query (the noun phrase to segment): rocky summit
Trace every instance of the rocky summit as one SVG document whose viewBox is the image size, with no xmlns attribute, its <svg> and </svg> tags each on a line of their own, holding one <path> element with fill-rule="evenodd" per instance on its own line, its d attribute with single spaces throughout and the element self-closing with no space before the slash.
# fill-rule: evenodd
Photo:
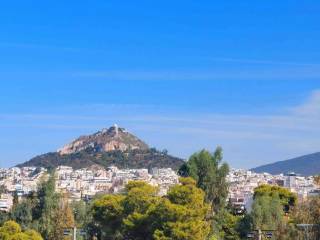
<svg viewBox="0 0 320 240">
<path fill-rule="evenodd" d="M 182 159 L 169 155 L 166 150 L 160 151 L 154 148 L 150 148 L 146 143 L 127 131 L 126 129 L 114 125 L 109 128 L 106 128 L 91 135 L 81 136 L 70 143 L 66 144 L 55 152 L 48 153 L 37 156 L 22 164 L 18 165 L 19 167 L 28 166 L 44 167 L 50 169 L 56 168 L 58 166 L 63 165 L 72 167 L 76 169 L 99 165 L 106 168 L 112 166 L 116 166 L 120 168 L 151 168 L 155 167 L 162 168 L 170 168 L 177 170 L 184 162 Z"/>
<path fill-rule="evenodd" d="M 60 149 L 58 149 L 58 153 L 62 155 L 75 153 L 80 152 L 87 149 L 91 149 L 97 152 L 106 152 L 118 150 L 122 151 L 133 150 L 137 149 L 140 150 L 146 150 L 149 148 L 148 145 L 130 133 L 124 128 L 120 128 L 116 124 L 109 128 L 102 129 L 102 130 L 94 134 L 86 136 L 82 136 L 78 138 L 70 143 L 64 146 Z"/>
</svg>

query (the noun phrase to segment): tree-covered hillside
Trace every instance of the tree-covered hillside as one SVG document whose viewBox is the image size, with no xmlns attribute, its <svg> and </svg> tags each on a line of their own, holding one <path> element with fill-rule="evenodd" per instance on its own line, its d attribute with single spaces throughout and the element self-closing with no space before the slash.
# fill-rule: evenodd
<svg viewBox="0 0 320 240">
<path fill-rule="evenodd" d="M 182 159 L 168 155 L 166 151 L 159 151 L 152 148 L 147 150 L 130 150 L 125 152 L 118 150 L 106 152 L 97 152 L 87 149 L 83 151 L 70 154 L 66 154 L 62 155 L 56 152 L 49 153 L 37 156 L 26 162 L 17 166 L 19 167 L 30 166 L 42 167 L 51 169 L 56 167 L 62 165 L 70 166 L 76 169 L 87 167 L 97 164 L 106 167 L 113 165 L 122 168 L 150 168 L 154 167 L 165 168 L 171 168 L 177 170 L 184 162 Z"/>
</svg>

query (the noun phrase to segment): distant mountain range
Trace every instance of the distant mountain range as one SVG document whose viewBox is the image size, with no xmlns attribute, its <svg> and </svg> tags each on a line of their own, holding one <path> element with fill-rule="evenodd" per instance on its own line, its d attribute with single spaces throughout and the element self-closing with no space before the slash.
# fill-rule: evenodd
<svg viewBox="0 0 320 240">
<path fill-rule="evenodd" d="M 103 129 L 91 135 L 82 136 L 71 142 L 54 152 L 44 154 L 37 156 L 22 164 L 17 165 L 18 167 L 29 166 L 45 167 L 51 169 L 61 165 L 71 166 L 76 169 L 98 165 L 105 167 L 108 167 L 114 165 L 120 168 L 150 168 L 154 167 L 165 168 L 169 167 L 176 170 L 184 163 L 184 160 L 167 154 L 167 151 L 160 151 L 150 147 L 144 142 L 124 129 L 115 125 L 109 128 Z"/>
<path fill-rule="evenodd" d="M 283 161 L 279 161 L 274 163 L 264 165 L 251 169 L 252 171 L 260 173 L 263 172 L 267 172 L 272 174 L 276 174 L 285 173 L 291 171 L 304 176 L 316 175 L 320 174 L 320 152 L 310 154 L 291 159 Z"/>
</svg>

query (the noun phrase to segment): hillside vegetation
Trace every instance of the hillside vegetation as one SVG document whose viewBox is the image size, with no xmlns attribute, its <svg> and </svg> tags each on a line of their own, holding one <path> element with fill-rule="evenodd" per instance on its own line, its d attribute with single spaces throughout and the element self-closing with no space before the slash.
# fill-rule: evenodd
<svg viewBox="0 0 320 240">
<path fill-rule="evenodd" d="M 169 155 L 164 151 L 160 152 L 160 151 L 154 149 L 140 150 L 132 150 L 124 152 L 117 150 L 106 152 L 97 152 L 91 151 L 88 149 L 83 151 L 70 154 L 62 155 L 56 152 L 53 152 L 37 156 L 26 162 L 22 164 L 18 165 L 18 167 L 29 166 L 43 167 L 45 168 L 52 169 L 60 165 L 70 166 L 76 169 L 84 168 L 89 167 L 96 164 L 100 165 L 104 167 L 108 167 L 112 165 L 116 166 L 120 168 L 151 168 L 155 167 L 164 168 L 170 168 L 177 170 L 184 162 L 182 159 Z"/>
</svg>

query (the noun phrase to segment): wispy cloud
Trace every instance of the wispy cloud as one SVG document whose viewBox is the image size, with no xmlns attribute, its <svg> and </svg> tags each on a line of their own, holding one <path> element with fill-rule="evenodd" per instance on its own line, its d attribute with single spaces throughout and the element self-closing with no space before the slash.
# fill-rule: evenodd
<svg viewBox="0 0 320 240">
<path fill-rule="evenodd" d="M 283 66 L 306 67 L 319 67 L 320 63 L 304 62 L 298 62 L 286 61 L 274 59 L 253 59 L 233 57 L 227 57 L 205 56 L 188 56 L 187 54 L 179 57 L 187 58 L 191 58 L 202 59 L 223 63 L 237 63 L 255 65 L 264 65 Z M 38 43 L 24 42 L 0 42 L 0 47 L 8 47 L 26 49 L 31 49 L 54 50 L 58 50 L 74 52 L 92 53 L 107 54 L 110 52 L 103 49 L 95 50 L 97 49 L 70 46 L 62 45 L 45 44 L 40 42 Z M 98 71 L 97 74 L 98 76 Z"/>
<path fill-rule="evenodd" d="M 300 116 L 310 117 L 310 116 L 314 117 L 317 116 L 319 120 L 320 118 L 320 90 L 314 90 L 306 102 L 300 105 L 293 108 L 293 113 L 294 113 Z"/>
<path fill-rule="evenodd" d="M 179 156 L 186 157 L 194 151 L 204 147 L 212 149 L 217 145 L 222 145 L 225 150 L 226 159 L 235 167 L 251 167 L 268 162 L 281 160 L 303 154 L 319 151 L 320 141 L 320 114 L 319 110 L 320 102 L 320 91 L 316 90 L 303 102 L 299 105 L 291 108 L 283 109 L 280 114 L 257 115 L 253 114 L 235 114 L 193 113 L 170 110 L 152 111 L 152 106 L 117 104 L 100 104 L 70 107 L 53 114 L 0 114 L 0 129 L 8 131 L 20 131 L 24 135 L 26 131 L 30 134 L 39 133 L 39 136 L 52 135 L 56 136 L 53 145 L 55 149 L 81 134 L 89 134 L 99 129 L 115 123 L 125 127 L 147 141 L 152 146 L 169 149 L 171 153 Z M 40 141 L 36 137 L 35 141 Z"/>
<path fill-rule="evenodd" d="M 70 72 L 70 75 L 74 78 L 99 78 L 107 80 L 180 80 L 184 81 L 191 80 L 278 80 L 289 80 L 316 79 L 320 78 L 320 71 L 319 67 L 308 65 L 304 66 L 302 65 L 298 67 L 273 68 L 271 67 L 254 70 L 250 67 L 244 67 L 240 69 L 228 69 L 228 67 L 224 67 L 224 70 L 184 70 L 180 71 L 176 70 L 141 71 L 133 70 L 121 70 L 117 71 L 113 70 L 109 70 L 80 71 Z"/>
<path fill-rule="evenodd" d="M 25 49 L 29 49 L 34 50 L 34 49 L 41 50 L 60 51 L 68 52 L 87 53 L 99 53 L 99 51 L 91 49 L 85 48 L 61 45 L 50 45 L 50 44 L 23 42 L 25 43 L 13 42 L 0 42 L 0 47 L 11 48 Z"/>
<path fill-rule="evenodd" d="M 211 58 L 212 61 L 220 62 L 245 63 L 251 64 L 266 65 L 278 65 L 283 66 L 281 65 L 292 66 L 304 66 L 319 67 L 320 65 L 320 63 L 310 63 L 285 61 L 272 60 L 258 59 L 253 59 L 235 58 Z"/>
</svg>

